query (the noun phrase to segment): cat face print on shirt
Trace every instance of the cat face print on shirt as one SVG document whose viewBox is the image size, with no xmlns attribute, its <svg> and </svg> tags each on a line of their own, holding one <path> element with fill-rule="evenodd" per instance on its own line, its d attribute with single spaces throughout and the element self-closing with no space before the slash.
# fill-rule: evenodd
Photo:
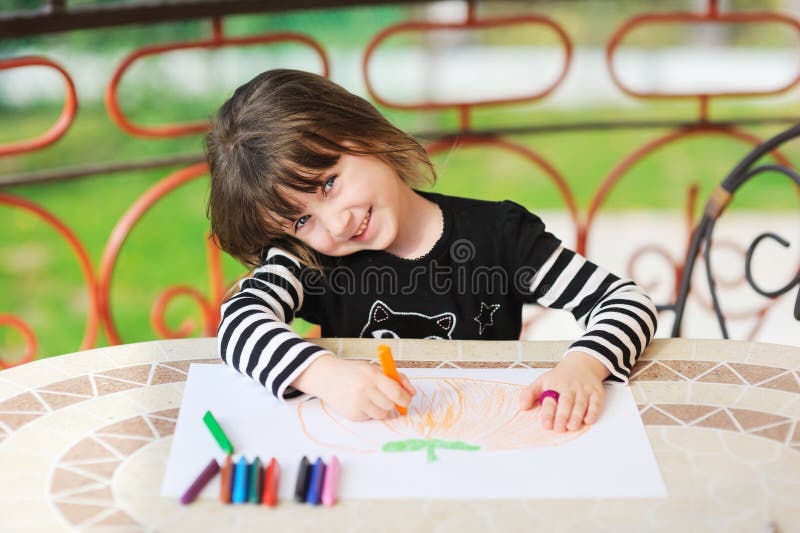
<svg viewBox="0 0 800 533">
<path fill-rule="evenodd" d="M 451 335 L 454 329 L 456 321 L 455 313 L 447 312 L 431 316 L 410 312 L 398 312 L 393 310 L 382 301 L 378 300 L 371 306 L 368 321 L 361 332 L 360 337 L 387 338 L 415 338 L 438 339 L 452 339 Z"/>
</svg>

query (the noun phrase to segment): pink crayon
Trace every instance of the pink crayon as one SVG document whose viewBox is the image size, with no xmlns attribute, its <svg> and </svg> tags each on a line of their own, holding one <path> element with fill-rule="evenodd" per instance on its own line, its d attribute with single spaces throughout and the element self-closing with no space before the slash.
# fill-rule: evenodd
<svg viewBox="0 0 800 533">
<path fill-rule="evenodd" d="M 340 464 L 336 456 L 332 456 L 325 473 L 322 490 L 321 501 L 324 506 L 331 506 L 336 502 L 338 494 L 338 489 L 340 478 Z"/>
</svg>

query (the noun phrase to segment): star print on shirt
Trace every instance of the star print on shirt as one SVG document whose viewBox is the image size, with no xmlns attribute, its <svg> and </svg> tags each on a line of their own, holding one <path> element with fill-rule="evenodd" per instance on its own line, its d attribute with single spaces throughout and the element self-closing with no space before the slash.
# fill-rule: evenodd
<svg viewBox="0 0 800 533">
<path fill-rule="evenodd" d="M 500 304 L 487 305 L 483 302 L 481 302 L 481 310 L 478 316 L 474 317 L 474 319 L 479 325 L 479 335 L 482 335 L 485 329 L 493 324 L 493 314 L 500 308 Z"/>
</svg>

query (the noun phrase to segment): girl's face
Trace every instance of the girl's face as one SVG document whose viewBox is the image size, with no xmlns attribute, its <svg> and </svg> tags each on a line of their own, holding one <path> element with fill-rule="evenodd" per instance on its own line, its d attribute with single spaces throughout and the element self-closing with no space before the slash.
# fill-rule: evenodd
<svg viewBox="0 0 800 533">
<path fill-rule="evenodd" d="M 336 165 L 322 175 L 322 184 L 319 190 L 313 193 L 291 192 L 291 199 L 304 207 L 302 214 L 291 222 L 286 232 L 293 235 L 316 251 L 329 256 L 345 256 L 361 250 L 385 250 L 391 253 L 393 244 L 397 238 L 399 226 L 399 202 L 405 185 L 398 176 L 394 169 L 375 156 L 361 156 L 342 154 Z"/>
</svg>

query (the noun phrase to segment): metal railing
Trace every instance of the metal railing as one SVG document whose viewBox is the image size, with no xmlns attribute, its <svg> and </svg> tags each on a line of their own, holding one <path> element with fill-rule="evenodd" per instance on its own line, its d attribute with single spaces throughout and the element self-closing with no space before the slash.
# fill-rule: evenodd
<svg viewBox="0 0 800 533">
<path fill-rule="evenodd" d="M 563 83 L 571 68 L 573 38 L 563 25 L 549 16 L 529 13 L 492 15 L 492 2 L 477 3 L 467 2 L 464 20 L 445 22 L 415 19 L 387 26 L 374 35 L 364 50 L 361 75 L 371 98 L 386 109 L 424 111 L 456 111 L 459 120 L 456 128 L 416 132 L 433 154 L 459 147 L 481 146 L 523 158 L 554 184 L 575 227 L 575 248 L 586 254 L 594 221 L 610 194 L 636 164 L 669 145 L 688 138 L 717 137 L 734 139 L 757 148 L 764 140 L 746 128 L 767 124 L 795 124 L 800 118 L 771 110 L 762 115 L 716 120 L 709 106 L 715 100 L 773 96 L 794 90 L 800 83 L 800 73 L 783 86 L 765 90 L 672 93 L 645 91 L 627 86 L 616 71 L 615 60 L 621 42 L 635 29 L 650 24 L 726 25 L 747 23 L 784 25 L 800 34 L 800 19 L 790 14 L 761 11 L 724 12 L 716 0 L 709 0 L 702 11 L 644 12 L 630 18 L 611 31 L 605 45 L 606 70 L 620 93 L 642 101 L 672 99 L 697 102 L 697 113 L 693 120 L 647 119 L 474 127 L 472 118 L 477 108 L 536 102 L 549 98 Z M 0 178 L 0 204 L 28 212 L 56 230 L 71 247 L 83 271 L 90 308 L 81 350 L 96 345 L 100 328 L 110 343 L 122 342 L 111 309 L 111 284 L 119 250 L 134 227 L 153 205 L 180 185 L 207 176 L 202 154 L 185 153 L 138 160 L 83 164 L 78 166 L 12 173 Z M 375 52 L 391 37 L 406 33 L 431 34 L 444 31 L 469 33 L 489 29 L 533 30 L 552 31 L 563 52 L 563 63 L 552 83 L 541 90 L 525 95 L 463 100 L 402 102 L 392 100 L 373 84 L 371 68 Z M 284 31 L 241 37 L 226 37 L 224 19 L 232 15 L 283 11 L 287 3 L 270 0 L 234 0 L 73 6 L 64 1 L 50 1 L 40 9 L 28 12 L 0 13 L 0 40 L 135 24 L 148 24 L 191 19 L 212 21 L 210 34 L 205 39 L 148 46 L 131 51 L 120 63 L 107 84 L 105 101 L 108 116 L 127 134 L 145 139 L 202 134 L 205 123 L 138 125 L 126 116 L 118 103 L 117 88 L 123 76 L 137 60 L 177 50 L 232 47 L 289 42 L 298 43 L 319 56 L 325 75 L 330 62 L 324 44 L 306 34 Z M 121 172 L 181 166 L 135 201 L 113 229 L 98 267 L 94 267 L 82 242 L 57 215 L 15 193 L 16 186 L 48 183 Z M 550 133 L 645 129 L 663 132 L 619 160 L 601 180 L 585 211 L 580 208 L 568 181 L 555 163 L 517 138 L 522 135 Z M 152 306 L 151 318 L 156 336 L 175 337 L 192 334 L 188 325 L 173 331 L 164 322 L 164 308 L 177 296 L 192 298 L 202 313 L 201 334 L 214 334 L 218 305 L 226 285 L 218 249 L 206 241 L 210 285 L 206 292 L 185 285 L 166 289 Z M 75 121 L 78 98 L 69 71 L 46 56 L 0 57 L 0 69 L 9 70 L 34 65 L 53 69 L 62 76 L 67 90 L 62 112 L 51 128 L 38 137 L 0 145 L 0 157 L 15 157 L 43 149 L 59 140 Z M 37 355 L 36 336 L 32 328 L 13 310 L 0 308 L 0 325 L 16 330 L 25 338 L 25 354 L 14 363 L 26 362 Z M 685 279 L 685 258 L 669 259 L 674 266 L 675 288 L 671 301 L 660 304 L 663 310 L 683 309 L 690 285 Z M 340 2 L 304 0 L 292 3 L 292 10 L 340 8 L 344 6 L 374 7 L 395 2 L 381 1 Z M 788 157 L 772 146 L 765 152 L 784 168 L 794 168 Z M 691 263 L 697 258 L 699 233 L 689 232 L 686 236 Z M 697 191 L 689 194 L 686 208 L 689 226 L 694 228 L 693 209 Z M 405 4 L 425 7 L 429 2 L 416 1 Z"/>
</svg>

